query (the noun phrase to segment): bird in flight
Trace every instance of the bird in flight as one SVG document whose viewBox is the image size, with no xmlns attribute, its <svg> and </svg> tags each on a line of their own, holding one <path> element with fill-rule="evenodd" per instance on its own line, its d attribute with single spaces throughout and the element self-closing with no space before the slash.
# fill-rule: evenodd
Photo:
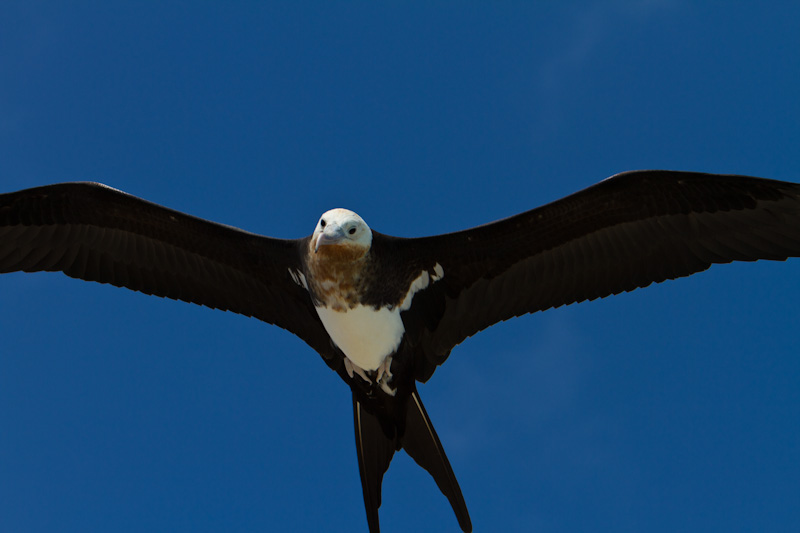
<svg viewBox="0 0 800 533">
<path fill-rule="evenodd" d="M 498 221 L 454 233 L 418 238 L 400 238 L 378 233 L 353 211 L 332 208 L 321 216 L 310 236 L 292 240 L 269 238 L 180 213 L 97 183 L 61 183 L 0 195 L 0 272 L 61 271 L 70 276 L 250 316 L 290 331 L 311 346 L 351 389 L 357 457 L 369 530 L 378 533 L 382 480 L 396 451 L 403 449 L 430 474 L 450 503 L 462 531 L 473 530 L 467 506 L 445 452 L 417 391 L 416 382 L 426 382 L 455 346 L 477 332 L 508 318 L 632 290 L 705 270 L 713 264 L 736 261 L 779 260 L 800 256 L 800 184 L 742 176 L 650 170 L 622 173 L 550 204 Z"/>
</svg>

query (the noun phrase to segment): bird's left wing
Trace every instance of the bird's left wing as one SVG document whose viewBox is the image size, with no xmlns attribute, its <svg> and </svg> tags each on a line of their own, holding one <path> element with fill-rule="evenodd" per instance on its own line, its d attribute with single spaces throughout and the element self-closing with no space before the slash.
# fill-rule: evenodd
<svg viewBox="0 0 800 533">
<path fill-rule="evenodd" d="M 0 272 L 25 271 L 61 271 L 72 277 L 114 285 L 145 293 L 184 301 L 254 317 L 288 330 L 300 337 L 325 357 L 333 357 L 330 342 L 305 290 L 296 283 L 290 273 L 300 271 L 300 250 L 303 240 L 283 240 L 264 237 L 174 211 L 97 183 L 63 183 L 0 195 Z"/>
<path fill-rule="evenodd" d="M 711 264 L 764 259 L 781 260 L 800 255 L 800 184 L 746 177 L 667 171 L 637 171 L 620 174 L 558 201 L 500 221 L 456 233 L 416 239 L 387 239 L 387 246 L 393 248 L 395 264 L 405 264 L 412 272 L 424 269 L 433 274 L 438 263 L 442 278 L 416 294 L 409 310 L 404 315 L 410 342 L 418 344 L 426 358 L 417 371 L 418 379 L 425 380 L 459 342 L 492 324 L 512 317 L 585 300 L 595 299 L 706 270 Z"/>
</svg>

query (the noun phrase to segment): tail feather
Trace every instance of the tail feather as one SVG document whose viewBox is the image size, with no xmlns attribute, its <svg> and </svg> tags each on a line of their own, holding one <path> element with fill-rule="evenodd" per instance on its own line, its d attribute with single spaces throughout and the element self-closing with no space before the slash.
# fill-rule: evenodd
<svg viewBox="0 0 800 533">
<path fill-rule="evenodd" d="M 413 390 L 405 402 L 405 410 L 402 421 L 391 421 L 368 412 L 354 393 L 353 399 L 355 431 L 358 460 L 365 506 L 370 533 L 378 533 L 380 529 L 378 511 L 381 504 L 381 484 L 396 449 L 402 448 L 422 467 L 431 474 L 440 490 L 449 500 L 463 532 L 472 532 L 472 525 L 461 490 L 439 439 L 416 390 Z"/>
<path fill-rule="evenodd" d="M 368 524 L 370 533 L 380 533 L 378 509 L 381 504 L 381 486 L 383 477 L 388 468 L 395 451 L 395 442 L 384 433 L 378 418 L 364 409 L 361 403 L 354 394 L 353 399 L 355 434 L 359 469 Z"/>
<path fill-rule="evenodd" d="M 472 532 L 472 526 L 467 507 L 457 480 L 439 439 L 416 390 L 413 390 L 406 408 L 406 423 L 405 432 L 401 439 L 402 446 L 411 457 L 422 467 L 431 474 L 440 490 L 449 501 L 463 532 Z"/>
</svg>

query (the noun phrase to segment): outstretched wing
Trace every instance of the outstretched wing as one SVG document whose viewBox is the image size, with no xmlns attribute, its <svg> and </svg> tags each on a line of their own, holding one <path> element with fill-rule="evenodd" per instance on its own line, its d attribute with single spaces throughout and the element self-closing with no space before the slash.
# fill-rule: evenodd
<svg viewBox="0 0 800 533">
<path fill-rule="evenodd" d="M 72 277 L 114 285 L 153 295 L 184 301 L 254 317 L 291 331 L 326 357 L 331 357 L 330 342 L 306 292 L 293 281 L 289 273 L 300 269 L 299 241 L 267 238 L 187 215 L 143 200 L 103 185 L 92 183 L 63 183 L 0 195 L 0 272 L 25 271 L 62 271 Z"/>
<path fill-rule="evenodd" d="M 427 379 L 438 364 L 442 363 L 454 346 L 475 333 L 501 320 L 562 305 L 599 298 L 706 270 L 711 264 L 763 259 L 780 260 L 800 255 L 800 184 L 740 176 L 664 171 L 636 171 L 622 173 L 551 204 L 499 221 L 460 232 L 419 239 L 398 239 L 391 243 L 404 262 L 431 271 L 437 262 L 443 269 L 443 278 L 415 296 L 406 322 L 415 326 L 414 334 L 427 359 L 418 372 L 418 379 Z"/>
</svg>

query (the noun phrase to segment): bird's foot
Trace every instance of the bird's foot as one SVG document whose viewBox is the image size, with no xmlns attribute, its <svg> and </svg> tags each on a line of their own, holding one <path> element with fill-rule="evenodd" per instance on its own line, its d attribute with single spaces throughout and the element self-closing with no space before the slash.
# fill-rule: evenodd
<svg viewBox="0 0 800 533">
<path fill-rule="evenodd" d="M 391 372 L 391 368 L 392 356 L 390 355 L 385 357 L 383 361 L 376 371 L 377 375 L 376 380 L 380 382 L 385 379 L 385 381 L 389 382 L 393 378 L 393 374 Z"/>
<path fill-rule="evenodd" d="M 377 376 L 376 380 L 384 392 L 391 396 L 395 395 L 397 389 L 392 389 L 389 384 L 393 377 L 391 370 L 392 357 L 388 355 L 377 369 Z"/>
<path fill-rule="evenodd" d="M 360 367 L 361 366 L 356 365 L 345 356 L 344 361 L 345 368 L 348 375 L 351 379 L 356 374 L 363 378 L 367 382 L 371 384 L 372 380 L 368 376 L 365 370 Z"/>
<path fill-rule="evenodd" d="M 396 389 L 391 388 L 389 384 L 393 377 L 390 369 L 392 360 L 391 356 L 387 356 L 375 371 L 367 371 L 355 364 L 346 357 L 344 359 L 345 370 L 351 379 L 354 375 L 358 375 L 368 383 L 373 385 L 373 381 L 369 375 L 370 374 L 375 375 L 375 381 L 385 393 L 391 396 L 395 396 Z"/>
</svg>

